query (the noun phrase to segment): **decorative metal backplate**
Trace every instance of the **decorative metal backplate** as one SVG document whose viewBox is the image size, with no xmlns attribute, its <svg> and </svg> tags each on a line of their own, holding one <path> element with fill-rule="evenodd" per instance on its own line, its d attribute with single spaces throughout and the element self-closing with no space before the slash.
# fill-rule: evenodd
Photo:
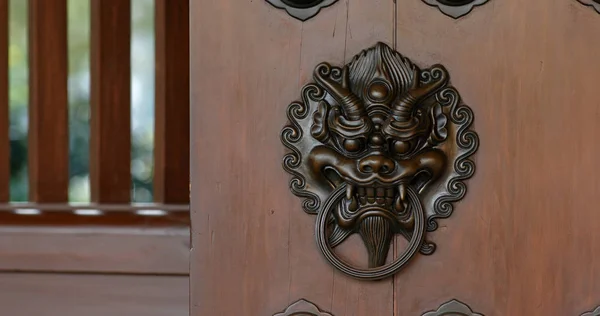
<svg viewBox="0 0 600 316">
<path fill-rule="evenodd" d="M 600 306 L 598 307 L 593 311 L 582 314 L 581 316 L 600 316 Z"/>
<path fill-rule="evenodd" d="M 482 316 L 484 315 L 473 312 L 470 307 L 465 304 L 461 302 L 456 300 L 452 300 L 440 306 L 437 311 L 431 311 L 424 314 L 421 316 Z"/>
<path fill-rule="evenodd" d="M 303 199 L 303 208 L 307 213 L 317 215 L 316 226 L 317 244 L 327 260 L 340 271 L 360 279 L 381 279 L 396 273 L 419 251 L 423 254 L 433 254 L 435 245 L 424 240 L 426 233 L 437 229 L 436 218 L 448 218 L 453 210 L 452 202 L 462 199 L 466 193 L 466 185 L 462 182 L 473 175 L 476 166 L 469 158 L 478 148 L 478 135 L 470 129 L 474 116 L 470 108 L 462 104 L 458 92 L 450 85 L 448 72 L 441 64 L 422 70 L 409 60 L 382 42 L 354 56 L 351 62 L 341 68 L 325 63 L 318 64 L 314 72 L 314 82 L 304 86 L 301 93 L 302 100 L 290 104 L 287 110 L 289 122 L 281 134 L 283 144 L 290 150 L 283 158 L 283 168 L 293 176 L 290 186 L 292 192 Z M 354 233 L 360 234 L 368 253 L 368 268 L 355 267 L 335 254 L 334 249 Z M 386 263 L 391 242 L 396 233 L 409 240 L 406 249 L 390 263 Z"/>
<path fill-rule="evenodd" d="M 577 0 L 581 3 L 585 5 L 593 7 L 599 14 L 600 12 L 600 0 Z"/>
<path fill-rule="evenodd" d="M 449 16 L 454 18 L 458 18 L 463 16 L 467 14 L 476 6 L 481 5 L 485 3 L 490 0 L 422 0 L 426 3 L 432 6 L 437 6 L 440 10 L 440 11 Z"/>
<path fill-rule="evenodd" d="M 318 307 L 312 303 L 306 300 L 302 299 L 291 304 L 285 311 L 274 315 L 275 316 L 332 316 L 331 314 L 320 311 Z"/>
<path fill-rule="evenodd" d="M 452 300 L 441 305 L 437 310 L 426 312 L 421 316 L 485 316 L 482 314 L 476 313 L 467 305 L 457 300 Z M 272 316 L 333 316 L 332 314 L 323 312 L 314 304 L 306 300 L 301 299 L 288 306 L 285 311 L 278 313 Z M 580 316 L 600 316 L 600 306 L 593 311 L 584 313 Z"/>
<path fill-rule="evenodd" d="M 303 21 L 307 20 L 319 13 L 320 9 L 334 4 L 338 0 L 265 0 L 274 6 L 281 9 L 285 9 L 289 15 Z"/>
</svg>

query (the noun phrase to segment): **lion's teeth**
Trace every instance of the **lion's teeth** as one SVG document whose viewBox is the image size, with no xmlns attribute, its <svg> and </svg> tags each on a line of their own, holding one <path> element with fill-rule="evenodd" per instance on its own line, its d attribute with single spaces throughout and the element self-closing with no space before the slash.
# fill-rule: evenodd
<svg viewBox="0 0 600 316">
<path fill-rule="evenodd" d="M 393 197 L 386 197 L 385 200 L 385 204 L 388 208 L 389 207 L 393 204 L 394 200 Z"/>
<path fill-rule="evenodd" d="M 346 186 L 346 196 L 347 200 L 351 200 L 354 195 L 355 191 L 355 189 L 354 185 L 350 184 Z"/>
<path fill-rule="evenodd" d="M 348 210 L 352 212 L 356 211 L 358 208 L 358 201 L 355 195 L 355 191 L 356 189 L 354 185 L 350 184 L 348 184 L 346 190 L 346 198 L 348 202 Z"/>
<path fill-rule="evenodd" d="M 365 188 L 364 187 L 360 187 L 359 185 L 358 190 L 358 195 L 360 196 L 364 196 L 366 195 L 365 190 Z"/>
<path fill-rule="evenodd" d="M 378 204 L 390 207 L 396 203 L 405 204 L 406 192 L 406 184 L 400 184 L 397 188 L 387 187 L 364 187 L 348 184 L 346 191 L 346 199 L 351 202 L 353 197 L 362 205 L 377 203 Z M 399 198 L 399 202 L 395 200 Z"/>
<path fill-rule="evenodd" d="M 402 201 L 400 196 L 398 196 L 395 200 L 394 207 L 396 211 L 396 212 L 401 213 L 404 211 L 404 205 L 403 201 Z"/>
<path fill-rule="evenodd" d="M 354 196 L 352 196 L 348 203 L 348 210 L 352 212 L 356 211 L 358 208 L 358 202 L 356 197 Z"/>
<path fill-rule="evenodd" d="M 360 204 L 364 204 L 363 205 L 367 203 L 367 198 L 364 196 L 359 196 L 359 198 Z"/>
<path fill-rule="evenodd" d="M 392 188 L 387 188 L 385 192 L 385 197 L 392 198 L 393 198 L 395 194 L 394 193 L 394 189 Z"/>
<path fill-rule="evenodd" d="M 376 190 L 376 203 L 379 204 L 383 205 L 385 202 L 385 188 L 379 187 L 378 187 L 374 190 Z"/>
<path fill-rule="evenodd" d="M 401 183 L 398 188 L 399 196 L 401 200 L 402 201 L 406 201 L 406 196 L 407 190 L 406 185 L 405 183 Z"/>
<path fill-rule="evenodd" d="M 367 201 L 370 203 L 374 203 L 375 201 L 375 189 L 371 187 L 367 187 L 369 188 L 366 188 L 367 196 Z"/>
</svg>

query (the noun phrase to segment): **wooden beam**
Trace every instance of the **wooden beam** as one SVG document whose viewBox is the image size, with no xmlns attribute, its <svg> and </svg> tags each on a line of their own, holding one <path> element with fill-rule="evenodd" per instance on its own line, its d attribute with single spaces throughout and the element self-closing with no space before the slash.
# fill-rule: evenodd
<svg viewBox="0 0 600 316">
<path fill-rule="evenodd" d="M 39 273 L 0 273 L 0 303 L 3 315 L 86 316 L 97 316 L 116 315 L 141 316 L 189 315 L 189 278 L 185 276 L 112 275 L 108 274 L 98 275 Z"/>
<path fill-rule="evenodd" d="M 104 212 L 133 212 L 153 210 L 169 212 L 189 212 L 189 205 L 185 204 L 170 204 L 148 203 L 107 204 L 87 203 L 63 203 L 51 204 L 29 203 L 14 202 L 12 203 L 0 203 L 0 211 L 15 211 L 21 209 L 35 209 L 40 211 L 63 212 L 67 212 L 77 210 L 100 210 Z"/>
<path fill-rule="evenodd" d="M 156 52 L 155 77 L 155 129 L 154 198 L 156 202 L 167 203 L 189 203 L 189 35 L 189 0 L 156 0 L 155 7 Z"/>
<path fill-rule="evenodd" d="M 10 163 L 9 120 L 9 101 L 8 90 L 9 86 L 8 77 L 8 49 L 9 37 L 8 18 L 9 0 L 0 0 L 0 202 L 9 202 Z"/>
<path fill-rule="evenodd" d="M 29 195 L 31 201 L 49 203 L 67 202 L 68 198 L 69 147 L 67 78 L 68 74 L 67 47 L 67 0 L 29 0 L 29 7 L 29 122 Z"/>
<path fill-rule="evenodd" d="M 91 198 L 93 202 L 118 203 L 126 203 L 130 201 L 131 176 L 130 169 L 131 150 L 130 121 L 130 73 L 131 4 L 129 0 L 91 0 L 91 135 L 90 166 Z"/>
<path fill-rule="evenodd" d="M 0 253 L 2 257 L 0 264 L 0 271 L 43 272 L 98 273 L 168 274 L 173 275 L 189 275 L 189 229 L 177 227 L 151 228 L 111 227 L 18 227 L 0 227 Z"/>
</svg>

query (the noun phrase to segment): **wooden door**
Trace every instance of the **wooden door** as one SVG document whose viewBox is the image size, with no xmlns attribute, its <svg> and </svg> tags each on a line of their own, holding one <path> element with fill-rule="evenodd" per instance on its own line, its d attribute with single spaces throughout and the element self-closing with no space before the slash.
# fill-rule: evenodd
<svg viewBox="0 0 600 316">
<path fill-rule="evenodd" d="M 597 76 L 600 72 L 600 5 L 594 0 L 474 0 L 478 5 L 458 19 L 448 16 L 466 13 L 444 4 L 465 1 L 419 0 L 339 0 L 303 22 L 263 0 L 200 0 L 191 2 L 191 163 L 192 197 L 191 315 L 291 315 L 302 311 L 308 315 L 440 315 L 451 312 L 461 315 L 582 315 L 600 304 L 600 213 L 595 199 L 600 193 L 598 177 L 600 118 Z M 291 101 L 300 100 L 302 87 L 314 81 L 312 72 L 321 61 L 343 67 L 357 54 L 381 41 L 424 69 L 438 63 L 444 65 L 462 99 L 474 113 L 473 129 L 479 136 L 480 148 L 472 157 L 477 172 L 465 182 L 469 190 L 448 219 L 438 219 L 439 229 L 427 233 L 426 239 L 438 245 L 433 255 L 416 254 L 398 274 L 377 281 L 359 280 L 339 271 L 325 260 L 315 241 L 315 216 L 304 213 L 301 200 L 289 191 L 290 176 L 282 167 L 282 158 L 288 151 L 280 141 L 280 132 L 287 123 L 286 110 Z M 364 263 L 365 251 L 359 240 L 352 239 L 339 247 L 345 257 Z M 391 256 L 401 251 L 394 247 Z"/>
</svg>

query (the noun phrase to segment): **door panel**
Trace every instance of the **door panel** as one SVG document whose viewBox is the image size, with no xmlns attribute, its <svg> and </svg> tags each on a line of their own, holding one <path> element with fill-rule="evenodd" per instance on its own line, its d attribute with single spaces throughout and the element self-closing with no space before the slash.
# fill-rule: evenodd
<svg viewBox="0 0 600 316">
<path fill-rule="evenodd" d="M 595 175 L 600 149 L 598 144 L 600 108 L 596 95 L 600 50 L 600 15 L 575 0 L 491 0 L 457 20 L 418 0 L 340 0 L 304 23 L 263 1 L 200 0 L 191 2 L 192 158 L 192 199 L 191 315 L 274 315 L 303 298 L 331 315 L 422 315 L 456 299 L 481 315 L 580 315 L 600 304 L 600 260 L 594 254 L 600 252 L 600 217 L 593 199 L 600 191 L 600 182 Z M 339 66 L 379 41 L 387 43 L 422 67 L 441 63 L 448 69 L 452 84 L 475 114 L 474 130 L 479 134 L 480 148 L 473 158 L 478 168 L 474 177 L 467 181 L 469 193 L 456 206 L 452 218 L 439 220 L 439 228 L 426 236 L 439 246 L 432 256 L 417 255 L 397 276 L 380 281 L 358 281 L 336 271 L 322 258 L 314 239 L 315 216 L 303 213 L 300 200 L 288 190 L 289 176 L 280 166 L 285 150 L 279 139 L 288 103 L 299 99 L 301 86 L 312 81 L 313 68 L 323 60 Z M 364 258 L 364 249 L 358 244 L 342 249 L 351 259 Z"/>
<path fill-rule="evenodd" d="M 398 51 L 425 65 L 438 62 L 447 66 L 453 84 L 475 114 L 474 128 L 480 136 L 480 148 L 474 157 L 477 167 L 476 175 L 468 181 L 468 193 L 450 219 L 440 221 L 440 229 L 428 235 L 439 247 L 431 257 L 416 257 L 410 268 L 395 276 L 396 314 L 414 315 L 455 298 L 467 303 L 474 311 L 486 315 L 579 315 L 600 303 L 600 234 L 600 215 L 595 201 L 600 191 L 597 173 L 600 150 L 598 141 L 600 104 L 597 97 L 600 48 L 600 41 L 595 40 L 600 32 L 600 15 L 576 1 L 562 0 L 492 0 L 461 19 L 455 20 L 423 7 L 419 1 L 398 1 Z"/>
<path fill-rule="evenodd" d="M 192 315 L 272 315 L 282 311 L 290 304 L 303 298 L 336 315 L 389 315 L 393 312 L 392 279 L 381 282 L 361 282 L 345 277 L 330 267 L 320 255 L 314 239 L 314 217 L 303 212 L 298 199 L 288 189 L 289 178 L 280 165 L 285 150 L 278 136 L 286 122 L 285 112 L 289 103 L 300 97 L 300 88 L 311 79 L 314 66 L 321 61 L 342 63 L 376 40 L 392 41 L 394 13 L 394 3 L 388 0 L 344 1 L 320 11 L 318 18 L 301 23 L 263 1 L 218 0 L 220 1 L 191 1 L 192 161 L 192 194 L 193 246 L 191 268 L 195 282 L 191 284 Z M 349 249 L 348 256 L 362 255 L 362 250 Z"/>
</svg>

